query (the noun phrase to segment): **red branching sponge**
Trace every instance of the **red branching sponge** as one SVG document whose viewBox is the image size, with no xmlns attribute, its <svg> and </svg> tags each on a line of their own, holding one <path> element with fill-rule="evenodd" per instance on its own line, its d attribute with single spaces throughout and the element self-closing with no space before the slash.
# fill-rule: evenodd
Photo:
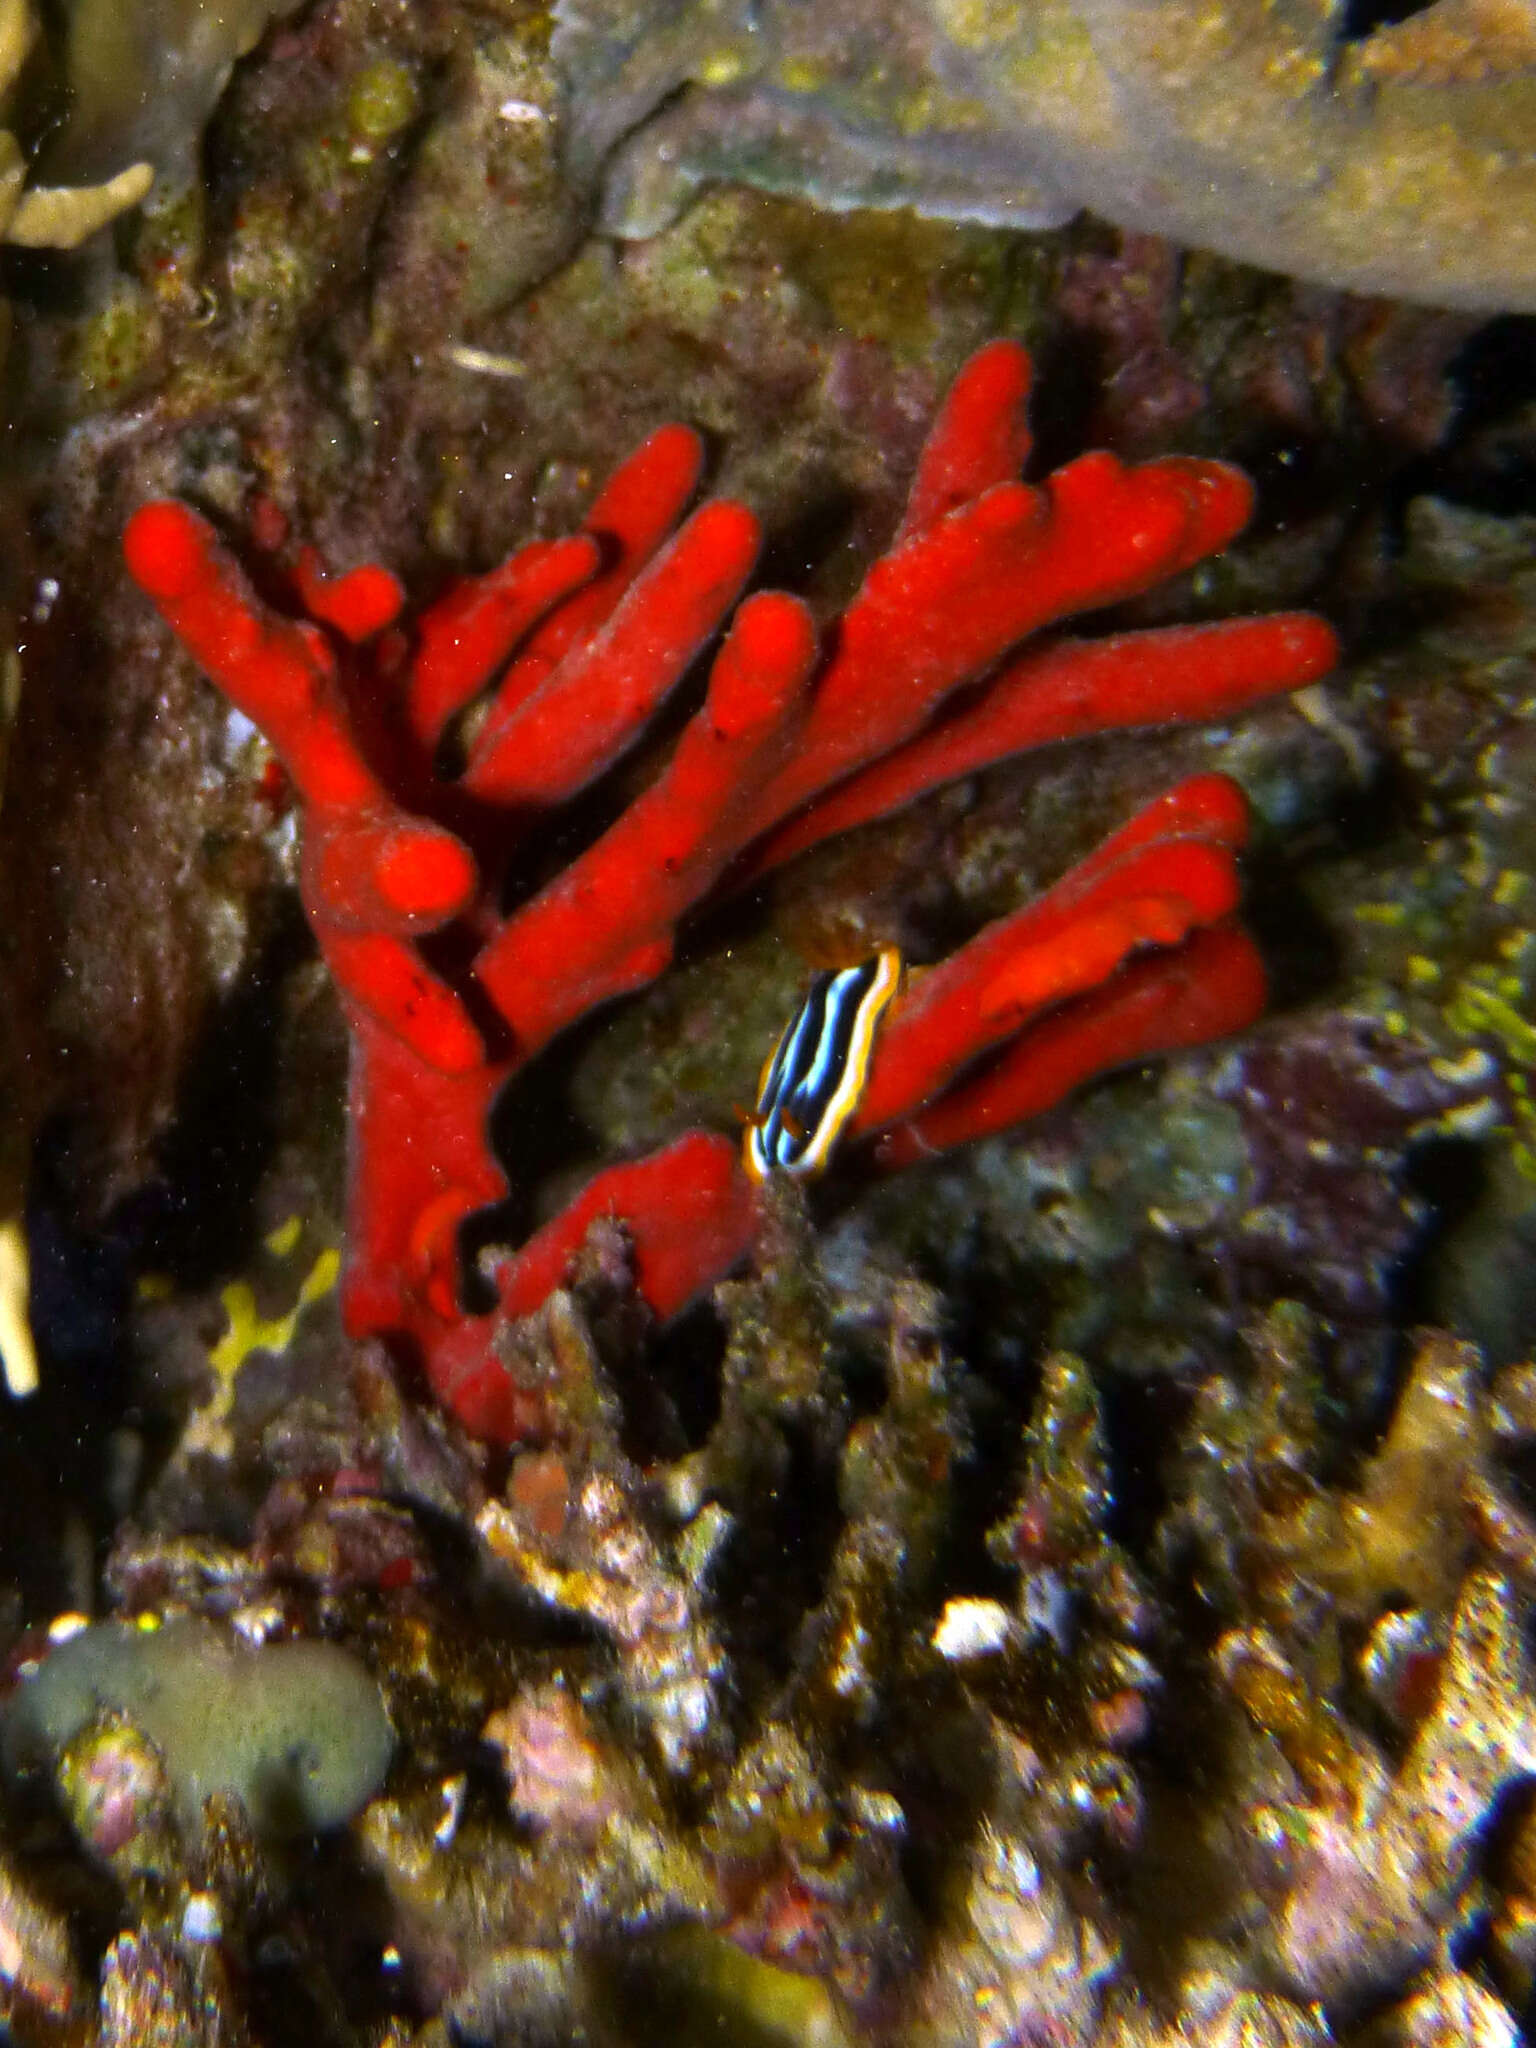
<svg viewBox="0 0 1536 2048">
<path fill-rule="evenodd" d="M 1028 451 L 1028 355 L 1001 341 L 971 359 L 930 432 L 897 539 L 824 642 L 801 601 L 776 591 L 741 598 L 760 547 L 757 521 L 743 505 L 711 500 L 679 525 L 703 464 L 695 434 L 663 427 L 610 479 L 577 537 L 527 546 L 490 574 L 456 584 L 403 633 L 399 583 L 373 565 L 333 579 L 304 551 L 292 579 L 312 623 L 278 616 L 257 598 L 204 519 L 176 501 L 143 505 L 123 538 L 129 570 L 185 646 L 281 754 L 304 807 L 304 905 L 346 1006 L 353 1035 L 349 1237 L 343 1299 L 348 1328 L 414 1346 L 440 1398 L 483 1435 L 517 1441 L 545 1426 L 539 1393 L 513 1384 L 491 1343 L 497 1319 L 465 1308 L 458 1245 L 461 1224 L 508 1193 L 487 1127 L 501 1085 L 569 1025 L 666 970 L 680 923 L 712 894 L 761 874 L 809 846 L 1008 755 L 1083 732 L 1214 718 L 1322 675 L 1337 653 L 1327 625 L 1302 614 L 1016 648 L 1066 617 L 1140 593 L 1224 545 L 1249 516 L 1251 488 L 1230 466 L 1175 458 L 1128 469 L 1106 453 L 1083 456 L 1035 487 L 1017 481 Z M 1234 918 L 1246 809 L 1234 784 L 1206 775 L 1156 800 L 1046 895 L 910 981 L 885 1022 L 849 1135 L 873 1140 L 872 1163 L 887 1169 L 1016 1123 L 1104 1068 L 1241 1027 L 1263 1006 L 1263 968 Z M 755 1192 L 730 1136 L 693 1131 L 647 1158 L 610 1167 L 496 1271 L 502 1316 L 532 1311 L 558 1282 L 596 1216 L 627 1225 L 638 1289 L 660 1317 L 671 1315 L 742 1257 L 755 1231 Z M 702 700 L 652 783 L 588 850 L 527 900 L 504 904 L 508 864 L 548 816 L 619 761 L 721 629 Z M 463 774 L 439 778 L 445 734 L 470 712 Z M 420 941 L 445 932 L 433 958 L 465 963 L 451 974 L 429 965 Z"/>
</svg>

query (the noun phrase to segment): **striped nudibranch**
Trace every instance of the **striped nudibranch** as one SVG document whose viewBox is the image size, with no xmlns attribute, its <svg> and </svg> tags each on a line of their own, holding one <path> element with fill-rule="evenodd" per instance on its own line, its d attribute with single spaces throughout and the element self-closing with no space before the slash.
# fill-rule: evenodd
<svg viewBox="0 0 1536 2048">
<path fill-rule="evenodd" d="M 807 1177 L 824 1171 L 840 1134 L 856 1110 L 866 1083 L 878 1025 L 901 984 L 901 955 L 895 948 L 883 948 L 873 959 L 852 968 L 818 974 L 762 1071 L 757 1106 L 744 1135 L 744 1156 L 747 1172 L 756 1181 L 765 1181 L 774 1172 Z"/>
</svg>

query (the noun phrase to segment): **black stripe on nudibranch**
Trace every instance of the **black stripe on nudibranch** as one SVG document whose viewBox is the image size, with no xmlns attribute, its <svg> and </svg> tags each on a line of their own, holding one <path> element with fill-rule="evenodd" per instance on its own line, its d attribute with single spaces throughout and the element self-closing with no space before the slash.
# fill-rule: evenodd
<svg viewBox="0 0 1536 2048">
<path fill-rule="evenodd" d="M 857 966 L 818 975 L 779 1040 L 762 1073 L 756 1109 L 744 1136 L 746 1170 L 758 1182 L 777 1172 L 807 1177 L 824 1171 L 841 1132 L 855 1112 L 866 1083 L 878 1026 L 901 981 L 901 956 L 895 948 L 884 948 L 871 960 Z"/>
</svg>

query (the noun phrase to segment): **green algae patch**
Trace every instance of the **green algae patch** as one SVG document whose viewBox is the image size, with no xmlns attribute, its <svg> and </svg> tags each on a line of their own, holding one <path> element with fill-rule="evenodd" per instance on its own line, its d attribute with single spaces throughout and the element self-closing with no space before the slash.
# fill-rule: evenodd
<svg viewBox="0 0 1536 2048">
<path fill-rule="evenodd" d="M 182 1820 L 195 1826 L 206 1800 L 216 1793 L 239 1799 L 259 1837 L 281 1839 L 332 1828 L 348 1820 L 380 1787 L 393 1754 L 394 1736 L 377 1684 L 356 1657 L 329 1642 L 299 1641 L 248 1647 L 208 1622 L 183 1616 L 154 1629 L 123 1622 L 96 1623 L 54 1649 L 11 1698 L 0 1726 L 0 1760 L 12 1778 L 51 1774 L 66 1747 L 101 1714 L 119 1714 L 132 1723 L 160 1751 Z"/>
<path fill-rule="evenodd" d="M 674 1930 L 637 1949 L 606 1987 L 617 2016 L 633 2025 L 643 2019 L 647 2038 L 667 2038 L 682 2044 L 716 2042 L 729 2037 L 742 2048 L 848 2048 L 852 2038 L 836 1998 L 819 1979 L 769 1964 L 710 1931 L 691 1927 Z"/>
<path fill-rule="evenodd" d="M 159 309 L 149 297 L 125 281 L 119 282 L 96 312 L 78 331 L 72 362 L 76 406 L 83 412 L 116 404 L 139 388 L 155 367 L 164 329 Z"/>
<path fill-rule="evenodd" d="M 405 65 L 383 57 L 367 65 L 352 84 L 347 101 L 348 122 L 353 135 L 374 144 L 391 140 L 414 119 L 420 102 L 413 74 Z"/>
</svg>

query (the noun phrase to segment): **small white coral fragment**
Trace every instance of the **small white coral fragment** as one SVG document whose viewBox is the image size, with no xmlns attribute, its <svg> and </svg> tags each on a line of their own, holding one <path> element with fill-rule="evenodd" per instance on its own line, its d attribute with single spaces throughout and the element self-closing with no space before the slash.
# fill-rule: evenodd
<svg viewBox="0 0 1536 2048">
<path fill-rule="evenodd" d="M 1008 1641 L 1011 1625 L 1007 1609 L 998 1601 L 982 1598 L 954 1598 L 947 1602 L 932 1635 L 932 1647 L 948 1661 L 965 1661 L 1000 1651 Z"/>
</svg>

